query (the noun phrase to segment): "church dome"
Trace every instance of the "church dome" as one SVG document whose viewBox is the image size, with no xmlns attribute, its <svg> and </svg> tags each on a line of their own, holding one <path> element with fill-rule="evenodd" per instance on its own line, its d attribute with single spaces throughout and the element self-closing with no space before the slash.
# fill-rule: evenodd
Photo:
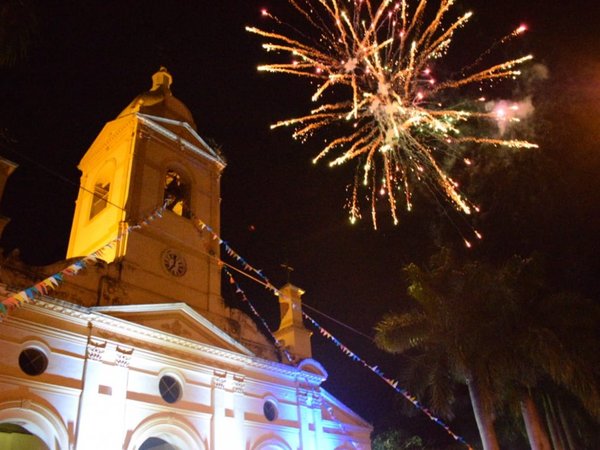
<svg viewBox="0 0 600 450">
<path fill-rule="evenodd" d="M 162 67 L 152 77 L 152 89 L 139 95 L 119 114 L 118 118 L 135 112 L 182 121 L 188 123 L 196 131 L 196 126 L 192 115 L 188 108 L 179 100 L 173 95 L 170 89 L 173 79 L 172 75 L 168 72 L 166 68 Z"/>
</svg>

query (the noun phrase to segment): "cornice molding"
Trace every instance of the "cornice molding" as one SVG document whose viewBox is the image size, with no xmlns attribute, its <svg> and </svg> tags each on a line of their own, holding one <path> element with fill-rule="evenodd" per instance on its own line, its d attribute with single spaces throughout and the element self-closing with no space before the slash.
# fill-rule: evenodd
<svg viewBox="0 0 600 450">
<path fill-rule="evenodd" d="M 110 333 L 115 344 L 119 344 L 119 335 L 137 341 L 145 340 L 152 344 L 157 344 L 172 349 L 198 352 L 222 363 L 228 363 L 237 368 L 253 369 L 257 371 L 263 371 L 270 375 L 277 374 L 289 377 L 291 381 L 304 380 L 312 384 L 319 385 L 324 381 L 324 377 L 287 365 L 253 356 L 230 351 L 177 336 L 95 311 L 91 309 L 50 297 L 46 296 L 23 305 L 23 308 L 34 310 L 39 313 L 63 320 L 67 319 L 76 324 L 86 328 L 90 322 L 95 329 L 103 330 Z M 44 329 L 52 329 L 45 325 Z"/>
<path fill-rule="evenodd" d="M 185 139 L 175 133 L 160 125 L 156 122 L 166 122 L 175 125 L 182 126 L 183 122 L 176 121 L 145 114 L 139 112 L 135 114 L 140 122 L 146 127 L 168 139 L 168 140 L 177 144 L 189 151 L 216 164 L 220 170 L 224 169 L 226 165 L 224 161 L 195 133 L 191 133 L 209 150 L 208 152 L 202 149 Z"/>
<path fill-rule="evenodd" d="M 224 341 L 236 348 L 242 353 L 250 356 L 254 355 L 251 351 L 239 342 L 223 331 L 199 313 L 184 303 L 159 303 L 161 304 L 139 305 L 127 305 L 96 307 L 90 308 L 91 311 L 114 317 L 111 313 L 118 313 L 151 314 L 155 315 L 158 313 L 182 313 Z M 169 335 L 168 330 L 165 330 Z"/>
</svg>

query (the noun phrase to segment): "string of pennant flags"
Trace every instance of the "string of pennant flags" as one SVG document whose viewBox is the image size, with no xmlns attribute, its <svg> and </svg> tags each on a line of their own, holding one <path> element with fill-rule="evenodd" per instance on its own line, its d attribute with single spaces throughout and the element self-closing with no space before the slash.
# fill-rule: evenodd
<svg viewBox="0 0 600 450">
<path fill-rule="evenodd" d="M 441 419 L 437 417 L 413 395 L 406 390 L 399 386 L 399 381 L 386 377 L 382 370 L 376 365 L 371 365 L 351 350 L 318 323 L 314 319 L 304 312 L 302 312 L 303 316 L 318 330 L 321 335 L 332 342 L 348 357 L 352 360 L 360 364 L 371 371 L 422 412 L 431 420 L 443 428 L 452 438 L 468 447 L 468 449 L 472 450 L 472 447 L 467 443 L 465 439 L 453 432 Z"/>
<path fill-rule="evenodd" d="M 226 266 L 222 267 L 227 276 L 231 285 L 235 287 L 235 291 L 244 303 L 246 303 L 250 308 L 255 317 L 260 321 L 269 334 L 277 349 L 282 352 L 288 361 L 294 365 L 296 365 L 296 359 L 275 335 L 262 316 L 261 316 L 248 298 L 244 291 L 240 286 Z M 339 426 L 342 431 L 348 435 L 350 435 L 342 422 L 338 420 L 331 405 L 326 405 L 326 408 L 332 420 Z M 352 441 L 353 446 L 358 449 L 361 448 L 360 444 L 354 441 Z"/>
<path fill-rule="evenodd" d="M 75 276 L 88 266 L 95 263 L 107 251 L 113 248 L 127 235 L 133 231 L 148 225 L 155 220 L 161 217 L 167 206 L 166 203 L 155 210 L 143 220 L 126 228 L 123 233 L 94 252 L 74 262 L 60 271 L 40 281 L 34 285 L 9 296 L 0 301 L 0 321 L 12 310 L 30 301 L 39 295 L 46 295 L 55 290 L 61 285 L 66 277 Z M 303 311 L 303 315 L 319 332 L 322 336 L 335 344 L 339 350 L 352 360 L 360 364 L 371 371 L 428 417 L 432 421 L 443 428 L 453 439 L 465 445 L 468 449 L 473 450 L 465 439 L 455 433 L 414 396 L 400 386 L 397 380 L 389 378 L 375 365 L 371 365 L 346 346 L 311 317 Z M 242 257 L 208 225 L 192 213 L 192 220 L 199 231 L 206 231 L 210 233 L 213 240 L 218 241 L 223 247 L 227 255 L 237 261 L 246 272 L 254 273 L 264 282 L 260 283 L 275 295 L 279 296 L 280 292 L 269 280 L 261 270 L 254 267 Z M 228 268 L 220 261 L 221 266 L 229 281 L 243 302 L 247 304 L 253 313 L 271 336 L 276 346 L 290 362 L 294 362 L 294 358 L 275 336 L 269 326 L 250 301 Z"/>
<path fill-rule="evenodd" d="M 40 281 L 34 285 L 9 296 L 0 301 L 0 321 L 11 311 L 30 301 L 39 295 L 47 295 L 58 288 L 63 282 L 66 277 L 74 276 L 90 265 L 95 264 L 108 250 L 112 249 L 127 235 L 134 230 L 139 229 L 149 224 L 156 219 L 161 217 L 166 207 L 166 203 L 152 212 L 149 216 L 137 223 L 129 226 L 119 236 L 112 240 L 96 251 L 76 261 L 60 271 Z"/>
<path fill-rule="evenodd" d="M 248 272 L 254 273 L 264 281 L 264 287 L 279 296 L 279 291 L 268 279 L 261 269 L 257 269 L 251 265 L 230 246 L 227 241 L 223 240 L 211 227 L 195 215 L 192 212 L 191 217 L 194 222 L 194 225 L 203 231 L 206 231 L 211 234 L 212 239 L 218 241 L 228 255 L 235 260 Z"/>
<path fill-rule="evenodd" d="M 332 342 L 348 357 L 368 369 L 380 378 L 387 384 L 427 416 L 431 420 L 443 428 L 452 438 L 468 447 L 469 449 L 473 449 L 466 441 L 466 440 L 452 431 L 447 424 L 437 417 L 413 395 L 406 390 L 399 386 L 399 381 L 388 378 L 377 366 L 370 365 L 319 324 L 316 320 L 303 311 L 302 314 L 319 332 L 324 337 Z M 255 316 L 262 324 L 268 332 L 275 343 L 276 347 L 282 351 L 290 362 L 294 361 L 293 357 L 275 336 L 269 326 L 256 309 L 227 267 L 223 267 L 231 285 L 235 287 L 235 291 L 240 297 L 242 301 L 248 305 Z"/>
<path fill-rule="evenodd" d="M 233 287 L 243 303 L 247 304 L 255 317 L 259 320 L 272 339 L 277 349 L 281 351 L 289 362 L 295 361 L 289 350 L 282 345 L 281 341 L 277 339 L 270 327 L 263 317 L 261 316 L 238 283 L 231 272 L 226 266 L 222 266 L 222 268 L 228 278 L 229 282 Z"/>
<path fill-rule="evenodd" d="M 447 424 L 435 415 L 413 395 L 408 391 L 400 386 L 398 381 L 387 377 L 379 368 L 377 365 L 371 365 L 351 350 L 346 346 L 311 317 L 303 311 L 302 314 L 319 332 L 324 337 L 332 342 L 348 357 L 371 371 L 423 413 L 432 421 L 443 428 L 453 439 L 462 444 L 471 450 L 472 448 L 465 439 L 453 432 Z M 195 224 L 201 229 L 209 232 L 214 240 L 218 240 L 225 250 L 227 254 L 237 260 L 246 271 L 252 272 L 259 276 L 263 281 L 263 286 L 268 290 L 273 292 L 276 296 L 280 296 L 280 291 L 271 283 L 261 270 L 257 270 L 231 248 L 228 243 L 220 238 L 206 223 L 194 216 Z M 289 361 L 293 361 L 293 357 L 280 343 L 274 335 L 266 322 L 254 307 L 247 297 L 245 293 L 227 268 L 223 265 L 223 269 L 229 278 L 230 284 L 234 285 L 236 292 L 240 297 L 244 303 L 248 304 L 253 313 L 263 325 L 270 335 L 279 349 L 284 351 Z"/>
<path fill-rule="evenodd" d="M 302 310 L 303 316 L 318 330 L 321 335 L 332 342 L 348 357 L 371 371 L 423 413 L 432 421 L 443 428 L 453 439 L 471 449 L 472 448 L 465 439 L 453 432 L 447 424 L 435 415 L 413 395 L 408 391 L 400 386 L 398 381 L 387 377 L 379 368 L 377 365 L 371 365 L 351 350 L 324 328 L 315 320 Z M 251 271 L 259 276 L 264 281 L 263 286 L 267 289 L 273 292 L 276 296 L 280 296 L 280 291 L 276 288 L 260 270 L 255 269 L 245 260 L 240 256 L 206 224 L 199 219 L 195 219 L 200 229 L 209 231 L 215 240 L 218 240 L 225 248 L 228 255 L 241 262 L 245 270 Z M 253 313 L 269 333 L 278 348 L 284 350 L 285 354 L 289 361 L 293 361 L 293 357 L 287 351 L 276 338 L 268 325 L 252 304 L 227 267 L 222 266 L 229 279 L 230 284 L 235 285 L 235 290 L 244 303 L 248 304 Z"/>
</svg>

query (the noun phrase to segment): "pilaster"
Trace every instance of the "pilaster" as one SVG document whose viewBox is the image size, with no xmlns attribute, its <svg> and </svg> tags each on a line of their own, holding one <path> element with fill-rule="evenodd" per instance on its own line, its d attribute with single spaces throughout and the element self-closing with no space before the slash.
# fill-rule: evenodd
<svg viewBox="0 0 600 450">
<path fill-rule="evenodd" d="M 110 448 L 120 449 L 123 444 L 125 433 L 124 423 L 129 367 L 130 360 L 133 353 L 133 349 L 119 345 L 112 347 L 104 341 L 91 338 L 87 346 L 86 357 L 82 379 L 82 389 L 79 412 L 76 450 L 90 450 Z M 105 432 L 110 429 L 110 433 Z"/>
</svg>

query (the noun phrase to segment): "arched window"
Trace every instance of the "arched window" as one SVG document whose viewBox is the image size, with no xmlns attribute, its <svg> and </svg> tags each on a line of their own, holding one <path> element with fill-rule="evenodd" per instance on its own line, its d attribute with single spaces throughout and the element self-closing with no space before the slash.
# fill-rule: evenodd
<svg viewBox="0 0 600 450">
<path fill-rule="evenodd" d="M 114 171 L 114 161 L 110 161 L 105 163 L 95 180 L 91 190 L 93 195 L 90 210 L 90 214 L 89 218 L 90 220 L 100 213 L 101 211 L 105 209 L 108 204 L 112 178 Z"/>
<path fill-rule="evenodd" d="M 191 218 L 190 203 L 190 189 L 189 185 L 180 174 L 174 170 L 168 170 L 165 177 L 164 190 L 164 201 L 166 204 L 168 209 L 180 216 L 188 218 Z"/>
<path fill-rule="evenodd" d="M 110 183 L 100 181 L 95 184 L 93 194 L 92 205 L 90 211 L 90 220 L 94 217 L 101 211 L 106 207 L 108 200 L 108 196 L 110 189 Z"/>
</svg>

